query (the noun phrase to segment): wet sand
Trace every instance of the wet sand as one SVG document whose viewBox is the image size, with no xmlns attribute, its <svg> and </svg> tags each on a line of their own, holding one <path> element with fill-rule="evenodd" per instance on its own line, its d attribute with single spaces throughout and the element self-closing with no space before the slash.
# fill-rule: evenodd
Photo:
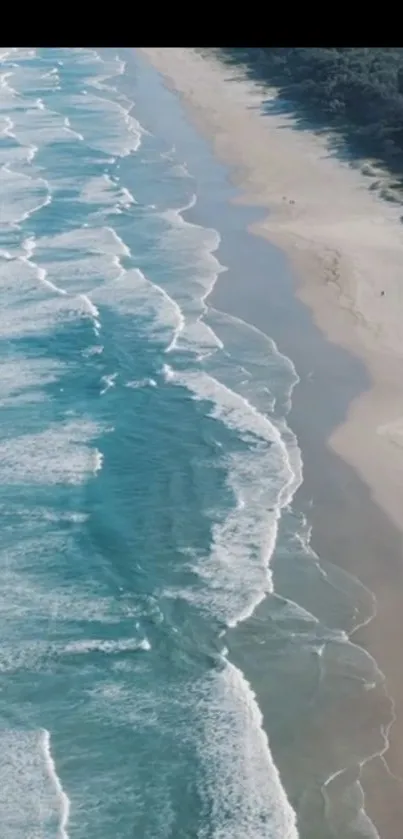
<svg viewBox="0 0 403 839">
<path fill-rule="evenodd" d="M 220 227 L 223 237 L 220 260 L 233 266 L 229 272 L 221 275 L 209 300 L 210 304 L 252 324 L 275 339 L 281 351 L 296 360 L 301 381 L 294 390 L 289 423 L 297 435 L 304 461 L 304 481 L 293 502 L 293 508 L 303 511 L 312 525 L 311 546 L 321 559 L 332 563 L 355 576 L 376 594 L 378 615 L 374 620 L 354 634 L 353 640 L 371 653 L 387 677 L 388 692 L 393 695 L 399 716 L 390 733 L 391 747 L 386 756 L 390 767 L 399 774 L 403 771 L 401 750 L 403 695 L 399 690 L 403 683 L 403 675 L 399 648 L 403 630 L 403 567 L 400 532 L 374 501 L 370 490 L 353 468 L 334 453 L 327 444 L 335 426 L 345 421 L 351 401 L 370 386 L 369 374 L 362 361 L 343 348 L 324 340 L 323 334 L 312 321 L 311 313 L 295 294 L 295 282 L 282 252 L 272 253 L 269 278 L 263 267 L 268 255 L 265 240 L 253 237 L 253 296 L 245 280 L 250 253 L 246 229 L 232 234 L 223 214 Z M 403 814 L 402 784 L 392 781 L 383 762 L 376 760 L 363 773 L 367 811 L 375 823 L 383 839 L 400 839 Z M 255 636 L 263 634 L 268 611 L 264 603 L 257 611 L 248 628 L 241 626 L 231 653 L 255 689 L 263 712 L 271 705 L 267 692 L 265 655 L 259 656 Z M 271 732 L 270 744 L 286 785 L 295 771 L 295 747 L 291 756 L 283 754 L 281 745 L 277 747 Z M 328 714 L 327 744 L 318 743 L 318 748 L 330 749 L 330 739 L 340 735 L 339 723 Z M 374 732 L 378 727 L 385 708 L 372 708 Z M 312 750 L 312 737 L 324 737 L 310 728 L 306 751 Z M 274 558 L 272 565 L 275 588 L 281 592 Z"/>
<path fill-rule="evenodd" d="M 274 338 L 282 351 L 297 362 L 301 381 L 294 393 L 290 423 L 299 438 L 304 460 L 304 481 L 294 504 L 306 512 L 313 526 L 311 544 L 320 557 L 335 563 L 355 575 L 377 595 L 377 618 L 357 632 L 353 639 L 370 651 L 387 677 L 388 689 L 395 701 L 397 719 L 390 733 L 391 746 L 385 756 L 390 770 L 403 777 L 403 667 L 400 646 L 403 635 L 403 564 L 402 549 L 403 511 L 399 491 L 403 485 L 403 451 L 400 422 L 403 411 L 403 389 L 400 372 L 403 350 L 403 332 L 400 328 L 400 267 L 403 263 L 402 232 L 398 223 L 399 209 L 383 204 L 368 188 L 366 177 L 325 153 L 324 139 L 308 133 L 297 133 L 288 117 L 261 117 L 262 94 L 248 82 L 230 80 L 231 71 L 186 50 L 146 48 L 148 57 L 182 94 L 194 119 L 208 136 L 214 136 L 215 149 L 221 159 L 235 166 L 237 183 L 245 188 L 245 203 L 265 205 L 272 211 L 268 220 L 254 224 L 254 230 L 281 246 L 295 268 L 295 283 L 267 281 L 262 270 L 251 294 L 242 269 L 221 276 L 210 300 L 212 304 L 251 323 Z M 363 770 L 367 809 L 384 839 L 400 839 L 403 820 L 403 785 L 391 778 L 385 763 L 377 758 Z M 248 642 L 242 643 L 243 669 L 248 677 Z M 239 254 L 248 249 L 248 241 L 238 237 Z M 264 709 L 263 682 L 258 700 Z M 257 253 L 259 239 L 254 239 L 254 257 Z M 272 272 L 283 279 L 285 271 Z M 262 265 L 265 258 L 262 240 Z"/>
</svg>

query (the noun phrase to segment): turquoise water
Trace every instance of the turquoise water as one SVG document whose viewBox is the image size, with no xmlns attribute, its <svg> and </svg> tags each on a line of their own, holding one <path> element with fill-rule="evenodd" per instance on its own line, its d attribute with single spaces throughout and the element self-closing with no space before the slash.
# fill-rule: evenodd
<svg viewBox="0 0 403 839">
<path fill-rule="evenodd" d="M 298 371 L 269 338 L 238 319 L 208 308 L 206 300 L 224 266 L 219 259 L 220 231 L 195 223 L 202 190 L 210 188 L 205 159 L 191 163 L 175 145 L 175 99 L 130 51 L 77 49 L 13 50 L 2 52 L 0 82 L 0 279 L 2 292 L 0 405 L 1 580 L 0 601 L 0 812 L 4 839 L 168 837 L 297 839 L 298 802 L 305 783 L 321 788 L 328 824 L 341 824 L 325 788 L 331 775 L 362 760 L 362 744 L 311 771 L 284 786 L 270 748 L 270 724 L 287 726 L 303 700 L 299 677 L 303 661 L 310 700 L 324 683 L 328 658 L 333 684 L 337 667 L 359 668 L 360 700 L 383 680 L 371 660 L 348 643 L 346 633 L 373 614 L 371 594 L 335 569 L 324 568 L 309 549 L 309 525 L 291 509 L 292 498 L 302 479 L 301 452 L 286 419 Z M 265 725 L 253 689 L 231 657 L 231 641 L 263 604 L 269 614 L 258 630 L 274 654 L 264 680 L 268 691 Z M 359 783 L 353 776 L 343 837 L 376 835 L 362 812 Z M 275 556 L 281 592 L 275 591 L 269 562 Z M 259 645 L 254 666 L 261 678 Z M 374 750 L 385 745 L 378 732 Z M 192 140 L 181 132 L 184 148 Z"/>
</svg>

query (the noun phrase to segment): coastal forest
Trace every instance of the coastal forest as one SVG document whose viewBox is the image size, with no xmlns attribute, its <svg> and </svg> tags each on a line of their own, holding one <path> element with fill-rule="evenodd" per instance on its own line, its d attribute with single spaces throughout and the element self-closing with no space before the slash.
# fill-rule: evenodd
<svg viewBox="0 0 403 839">
<path fill-rule="evenodd" d="M 349 149 L 354 154 L 375 157 L 394 173 L 403 174 L 403 48 L 344 47 L 334 48 L 233 48 L 217 48 L 221 58 L 234 65 L 243 65 L 249 75 L 258 81 L 277 87 L 279 94 L 278 106 L 292 108 L 301 121 L 301 128 L 304 120 L 314 121 L 317 128 L 331 129 Z"/>
</svg>

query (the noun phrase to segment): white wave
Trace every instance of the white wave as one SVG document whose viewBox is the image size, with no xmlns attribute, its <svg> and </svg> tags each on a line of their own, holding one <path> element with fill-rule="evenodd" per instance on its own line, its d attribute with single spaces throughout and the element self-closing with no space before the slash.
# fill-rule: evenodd
<svg viewBox="0 0 403 839">
<path fill-rule="evenodd" d="M 13 72 L 12 87 L 19 94 L 25 96 L 38 93 L 55 90 L 60 81 L 59 77 L 51 72 L 43 73 L 39 66 L 36 67 L 31 64 L 26 64 L 19 62 Z"/>
<path fill-rule="evenodd" d="M 22 111 L 13 110 L 13 135 L 23 146 L 31 146 L 42 148 L 47 145 L 52 145 L 58 143 L 76 143 L 81 141 L 68 129 L 64 123 L 64 118 L 58 113 L 47 108 L 45 110 L 38 108 L 36 101 L 32 99 L 32 103 L 27 101 Z"/>
<path fill-rule="evenodd" d="M 177 304 L 168 295 L 164 290 L 146 278 L 142 271 L 136 268 L 124 272 L 114 280 L 102 286 L 98 286 L 92 293 L 92 298 L 98 303 L 109 306 L 126 315 L 132 314 L 138 316 L 139 327 L 146 328 L 148 333 L 153 332 L 158 334 L 165 333 L 164 340 L 169 340 L 172 335 L 180 326 L 181 322 Z"/>
<path fill-rule="evenodd" d="M 58 286 L 48 279 L 46 270 L 31 259 L 35 252 L 36 246 L 36 241 L 34 237 L 29 237 L 21 242 L 21 247 L 25 254 L 25 256 L 19 258 L 19 261 L 28 265 L 34 270 L 40 283 L 41 283 L 52 291 L 58 294 L 65 295 L 67 292 L 62 288 Z"/>
<path fill-rule="evenodd" d="M 139 380 L 133 380 L 126 383 L 125 385 L 127 388 L 136 389 L 142 388 L 147 386 L 156 387 L 158 383 L 154 379 L 150 378 L 146 378 Z"/>
<path fill-rule="evenodd" d="M 70 642 L 64 646 L 63 653 L 72 655 L 83 654 L 94 652 L 102 652 L 108 654 L 120 653 L 121 652 L 147 651 L 151 650 L 151 643 L 145 638 L 140 640 L 135 638 L 131 638 L 117 641 L 99 640 L 94 639 Z"/>
<path fill-rule="evenodd" d="M 171 170 L 171 173 L 178 177 L 183 178 L 190 178 L 191 176 L 187 167 L 185 163 L 177 163 L 172 166 Z"/>
<path fill-rule="evenodd" d="M 50 203 L 51 199 L 48 182 L 41 178 L 34 178 L 12 171 L 6 164 L 0 170 L 0 188 L 2 195 L 2 200 L 0 206 L 0 224 L 17 224 L 26 219 L 33 213 Z"/>
<path fill-rule="evenodd" d="M 342 787 L 341 795 L 335 795 L 335 801 L 329 794 L 329 785 L 334 789 L 333 781 L 344 774 L 345 767 L 339 771 L 334 773 L 322 787 L 321 790 L 325 804 L 326 820 L 331 826 L 332 834 L 337 836 L 345 834 L 347 820 L 347 831 L 350 836 L 362 837 L 362 839 L 381 839 L 380 835 L 374 825 L 366 814 L 364 808 L 364 797 L 363 790 L 358 780 L 352 783 L 346 788 Z"/>
<path fill-rule="evenodd" d="M 79 200 L 85 203 L 94 204 L 102 207 L 119 208 L 127 209 L 136 203 L 134 197 L 126 188 L 118 186 L 107 174 L 89 179 L 83 186 L 79 198 Z"/>
<path fill-rule="evenodd" d="M 124 157 L 137 151 L 141 143 L 142 129 L 137 120 L 118 102 L 88 92 L 86 96 L 76 95 L 68 97 L 68 103 L 74 113 L 73 122 L 73 128 L 83 136 L 86 144 L 91 147 L 106 153 Z"/>
<path fill-rule="evenodd" d="M 97 449 L 91 448 L 90 441 L 99 434 L 100 429 L 95 423 L 85 420 L 78 420 L 67 423 L 55 425 L 38 434 L 25 434 L 0 442 L 0 478 L 4 484 L 79 484 L 102 465 L 101 456 Z"/>
<path fill-rule="evenodd" d="M 160 156 L 162 159 L 166 159 L 170 161 L 174 161 L 176 153 L 176 148 L 175 144 L 173 144 L 170 149 L 164 152 L 161 152 Z"/>
<path fill-rule="evenodd" d="M 165 364 L 164 364 L 162 368 L 162 373 L 164 377 L 165 381 L 169 382 L 174 380 L 175 378 L 175 374 L 173 370 L 169 365 Z"/>
<path fill-rule="evenodd" d="M 32 243 L 36 258 L 41 265 L 44 280 L 60 293 L 80 294 L 84 303 L 98 330 L 100 327 L 98 309 L 88 295 L 98 283 L 103 283 L 119 278 L 124 271 L 120 262 L 120 256 L 129 254 L 127 247 L 113 229 L 108 227 L 82 228 L 51 237 L 43 237 Z"/>
<path fill-rule="evenodd" d="M 96 448 L 92 453 L 92 471 L 95 475 L 102 469 L 104 457 L 100 450 Z"/>
<path fill-rule="evenodd" d="M 205 769 L 205 782 L 201 784 L 200 793 L 204 800 L 207 794 L 210 814 L 209 825 L 199 829 L 198 839 L 250 839 L 298 839 L 295 814 L 288 800 L 270 752 L 268 739 L 263 727 L 263 719 L 254 695 L 242 672 L 227 661 L 221 672 L 212 672 L 207 679 L 198 702 L 198 716 L 197 723 L 201 730 L 201 741 L 199 745 L 199 757 Z"/>
<path fill-rule="evenodd" d="M 107 62 L 103 59 L 102 61 L 104 70 L 111 71 L 94 77 L 86 79 L 88 84 L 100 91 L 105 91 L 113 94 L 122 101 L 129 102 L 128 97 L 123 94 L 119 94 L 117 88 L 110 83 L 113 78 L 123 73 L 126 65 L 124 61 L 120 61 L 120 69 L 118 66 L 117 62 Z"/>
<path fill-rule="evenodd" d="M 52 522 L 58 523 L 63 522 L 71 522 L 84 523 L 88 518 L 88 514 L 83 512 L 64 510 L 56 510 L 51 507 L 42 506 L 39 504 L 32 508 L 29 508 L 22 505 L 14 504 L 13 509 L 13 513 L 18 521 L 23 527 Z M 0 504 L 0 511 L 3 516 L 3 522 L 5 526 L 6 519 L 9 514 L 9 510 L 6 504 Z"/>
<path fill-rule="evenodd" d="M 213 329 L 221 338 L 225 347 L 225 357 L 220 365 L 220 359 L 217 355 L 209 366 L 213 370 L 219 367 L 218 378 L 231 386 L 236 386 L 239 391 L 262 411 L 272 413 L 277 407 L 282 414 L 287 414 L 291 407 L 292 392 L 299 379 L 295 366 L 291 360 L 280 352 L 274 340 L 255 327 L 238 318 L 209 307 L 207 318 Z M 244 382 L 240 383 L 240 377 L 243 373 Z"/>
<path fill-rule="evenodd" d="M 0 259 L 0 289 L 3 295 L 3 307 L 0 320 L 0 330 L 3 338 L 18 337 L 46 332 L 61 325 L 89 317 L 97 329 L 97 309 L 86 294 L 75 296 L 67 295 L 64 289 L 49 280 L 45 271 L 25 255 L 32 251 L 32 241 L 25 240 L 20 248 L 25 256 L 14 259 Z M 49 297 L 48 290 L 55 292 Z"/>
<path fill-rule="evenodd" d="M 56 522 L 58 523 L 65 522 L 81 524 L 86 522 L 90 515 L 87 513 L 76 511 L 63 511 L 55 512 L 49 509 L 45 508 L 36 507 L 34 511 L 30 515 L 31 519 L 35 518 L 35 516 L 41 521 Z"/>
<path fill-rule="evenodd" d="M 86 294 L 81 294 L 80 296 L 84 303 L 87 309 L 89 314 L 94 321 L 95 326 L 99 329 L 101 325 L 99 320 L 100 314 L 98 309 L 91 300 Z"/>
<path fill-rule="evenodd" d="M 1 93 L 6 92 L 13 95 L 17 93 L 14 87 L 10 85 L 9 81 L 10 77 L 14 79 L 15 71 L 8 71 L 0 74 L 0 87 Z"/>
<path fill-rule="evenodd" d="M 13 48 L 13 56 L 18 62 L 25 61 L 29 61 L 36 56 L 36 49 L 31 48 L 27 48 Z"/>
<path fill-rule="evenodd" d="M 41 75 L 42 80 L 43 79 L 54 79 L 55 83 L 59 85 L 60 81 L 59 72 L 57 67 L 54 67 L 47 71 Z"/>
<path fill-rule="evenodd" d="M 41 359 L 25 359 L 6 359 L 0 362 L 0 404 L 3 408 L 8 405 L 26 403 L 46 397 L 42 389 L 47 385 L 56 381 L 65 368 L 55 361 L 45 361 Z"/>
<path fill-rule="evenodd" d="M 33 145 L 32 145 L 27 148 L 27 162 L 32 163 L 33 160 L 38 151 L 38 147 Z"/>
<path fill-rule="evenodd" d="M 185 320 L 181 309 L 177 302 L 172 298 L 169 295 L 160 285 L 153 283 L 154 288 L 159 292 L 166 301 L 173 309 L 176 315 L 177 323 L 172 339 L 165 352 L 169 352 L 176 346 L 178 338 L 183 330 L 185 325 Z"/>
<path fill-rule="evenodd" d="M 1 118 L 2 123 L 1 134 L 9 137 L 15 139 L 15 136 L 13 132 L 14 123 L 11 118 L 7 115 L 2 115 Z"/>
<path fill-rule="evenodd" d="M 13 258 L 8 254 L 5 260 L 0 260 L 0 288 L 4 297 L 4 309 L 11 308 L 9 304 L 14 304 L 18 305 L 22 297 L 35 297 L 38 287 L 37 266 L 25 257 Z M 21 249 L 24 253 L 24 246 L 22 243 Z"/>
<path fill-rule="evenodd" d="M 65 233 L 52 236 L 45 236 L 38 239 L 36 245 L 37 249 L 42 248 L 47 251 L 55 249 L 58 250 L 64 249 L 76 251 L 82 253 L 84 251 L 105 254 L 130 256 L 130 251 L 123 241 L 112 227 L 104 226 L 86 227 L 76 228 Z"/>
<path fill-rule="evenodd" d="M 83 351 L 83 354 L 87 357 L 94 355 L 102 354 L 105 348 L 101 345 L 95 345 L 90 347 Z"/>
<path fill-rule="evenodd" d="M 11 55 L 12 57 L 15 52 L 16 52 L 16 48 L 9 48 L 0 52 L 0 62 L 3 62 L 8 60 Z"/>
<path fill-rule="evenodd" d="M 192 599 L 196 596 L 198 603 L 232 627 L 249 616 L 271 588 L 270 560 L 276 543 L 278 522 L 282 509 L 289 504 L 302 479 L 301 457 L 295 439 L 284 424 L 283 428 L 289 438 L 287 447 L 277 424 L 262 414 L 244 398 L 203 372 L 177 372 L 165 364 L 163 371 L 166 380 L 187 388 L 197 398 L 211 403 L 210 415 L 241 435 L 246 444 L 245 450 L 228 455 L 223 462 L 228 472 L 228 486 L 232 490 L 235 502 L 224 521 L 212 525 L 212 542 L 209 554 L 193 561 L 192 567 L 205 584 L 196 595 L 193 591 L 182 592 L 183 597 Z M 294 442 L 293 458 L 289 453 Z"/>
<path fill-rule="evenodd" d="M 3 729 L 0 733 L 0 748 L 1 752 L 0 771 L 0 806 L 3 839 L 29 839 L 40 839 L 45 836 L 56 836 L 60 839 L 69 839 L 66 831 L 69 808 L 68 799 L 61 787 L 50 752 L 50 734 L 42 730 L 31 731 Z"/>
<path fill-rule="evenodd" d="M 4 82 L 4 77 L 10 74 L 4 74 L 0 77 L 2 80 L 0 87 L 0 114 L 4 116 L 8 116 L 17 112 L 18 106 L 18 94 L 11 87 Z"/>
<path fill-rule="evenodd" d="M 131 205 L 137 203 L 130 191 L 125 187 L 122 187 L 121 194 L 122 192 L 122 197 L 120 200 L 120 206 L 126 209 L 130 208 Z"/>
<path fill-rule="evenodd" d="M 42 534 L 40 538 L 25 539 L 0 554 L 2 585 L 0 596 L 0 616 L 9 629 L 0 646 L 0 669 L 1 673 L 12 672 L 21 668 L 36 668 L 48 657 L 50 646 L 50 635 L 53 625 L 57 624 L 58 632 L 66 634 L 71 640 L 71 622 L 86 623 L 88 634 L 94 631 L 92 627 L 93 622 L 117 627 L 125 620 L 139 616 L 140 608 L 129 598 L 119 600 L 97 593 L 96 585 L 92 579 L 86 584 L 82 581 L 76 586 L 60 579 L 56 567 L 66 555 L 70 544 L 59 533 L 56 538 L 49 530 L 49 526 L 55 520 L 51 513 L 45 514 L 40 518 L 28 517 L 26 524 L 37 527 Z M 48 621 L 48 636 L 41 641 L 30 640 L 29 635 L 35 636 L 43 627 L 43 621 Z M 18 521 L 22 524 L 25 517 L 21 514 Z M 62 654 L 63 646 L 59 645 L 58 652 Z M 15 538 L 15 531 L 11 525 L 12 534 Z M 79 524 L 82 518 L 78 513 Z"/>
<path fill-rule="evenodd" d="M 78 250 L 70 259 L 62 259 L 55 261 L 51 261 L 52 251 L 47 252 L 47 262 L 43 249 L 36 254 L 41 267 L 42 274 L 40 279 L 60 294 L 80 294 L 88 311 L 92 315 L 95 308 L 88 302 L 91 291 L 98 283 L 118 277 L 122 271 L 118 258 L 111 258 L 107 255 L 97 254 L 86 254 Z"/>
<path fill-rule="evenodd" d="M 186 206 L 178 209 L 171 209 L 159 214 L 168 223 L 168 227 L 159 239 L 158 246 L 165 260 L 173 264 L 175 280 L 170 280 L 169 293 L 177 302 L 184 315 L 184 321 L 181 329 L 167 349 L 167 353 L 177 349 L 195 351 L 200 358 L 207 357 L 211 352 L 223 347 L 222 342 L 209 325 L 204 322 L 203 317 L 207 312 L 206 299 L 211 292 L 220 273 L 227 270 L 214 255 L 220 244 L 220 234 L 215 230 L 187 222 L 182 215 L 184 211 L 194 206 L 197 197 L 193 195 Z"/>
<path fill-rule="evenodd" d="M 115 386 L 116 379 L 118 375 L 118 373 L 113 373 L 115 374 L 111 374 L 102 376 L 101 381 L 102 382 L 104 386 L 100 392 L 100 396 L 106 393 L 109 389 Z"/>
<path fill-rule="evenodd" d="M 0 146 L 0 166 L 2 167 L 7 166 L 7 168 L 15 168 L 16 165 L 23 166 L 24 164 L 31 163 L 34 158 L 37 151 L 36 147 L 26 147 L 17 144 L 10 148 L 10 146 L 4 147 Z M 5 134 L 8 129 L 6 128 L 1 133 Z"/>
<path fill-rule="evenodd" d="M 104 78 L 112 78 L 123 74 L 126 64 L 117 53 L 114 57 L 106 57 L 104 53 L 102 55 L 96 48 L 80 47 L 74 47 L 72 48 L 63 48 L 68 55 L 74 53 L 74 62 L 81 65 L 88 71 L 90 68 L 94 71 L 93 75 L 86 76 L 86 82 L 90 83 L 94 82 L 96 87 L 99 76 L 99 71 L 101 70 L 109 75 Z"/>
<path fill-rule="evenodd" d="M 69 118 L 65 116 L 64 121 L 64 125 L 66 130 L 71 134 L 81 141 L 84 141 L 84 138 L 82 134 L 78 132 L 71 128 L 71 124 Z"/>
<path fill-rule="evenodd" d="M 57 773 L 55 763 L 51 754 L 50 739 L 50 733 L 45 729 L 42 734 L 42 745 L 48 774 L 56 794 L 59 804 L 59 808 L 60 818 L 58 828 L 58 839 L 68 839 L 67 827 L 70 811 L 70 802 L 68 797 L 64 791 L 61 782 Z"/>
<path fill-rule="evenodd" d="M 217 380 L 203 371 L 185 371 L 177 372 L 165 364 L 164 371 L 166 376 L 177 384 L 189 389 L 198 398 L 212 403 L 211 416 L 222 421 L 229 427 L 247 436 L 248 441 L 252 436 L 271 444 L 276 444 L 284 448 L 279 431 L 271 420 L 262 414 L 244 397 L 233 391 Z"/>
</svg>

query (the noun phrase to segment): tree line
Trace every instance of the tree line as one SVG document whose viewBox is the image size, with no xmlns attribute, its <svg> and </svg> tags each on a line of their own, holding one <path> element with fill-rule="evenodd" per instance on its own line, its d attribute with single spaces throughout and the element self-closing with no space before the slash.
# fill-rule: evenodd
<svg viewBox="0 0 403 839">
<path fill-rule="evenodd" d="M 228 48 L 216 48 L 223 59 L 234 65 L 243 65 L 250 76 L 259 81 L 276 87 L 282 100 L 294 108 L 296 113 L 336 132 L 349 143 L 350 149 L 358 154 L 375 157 L 393 172 L 403 173 L 403 48 L 341 48 Z"/>
</svg>

